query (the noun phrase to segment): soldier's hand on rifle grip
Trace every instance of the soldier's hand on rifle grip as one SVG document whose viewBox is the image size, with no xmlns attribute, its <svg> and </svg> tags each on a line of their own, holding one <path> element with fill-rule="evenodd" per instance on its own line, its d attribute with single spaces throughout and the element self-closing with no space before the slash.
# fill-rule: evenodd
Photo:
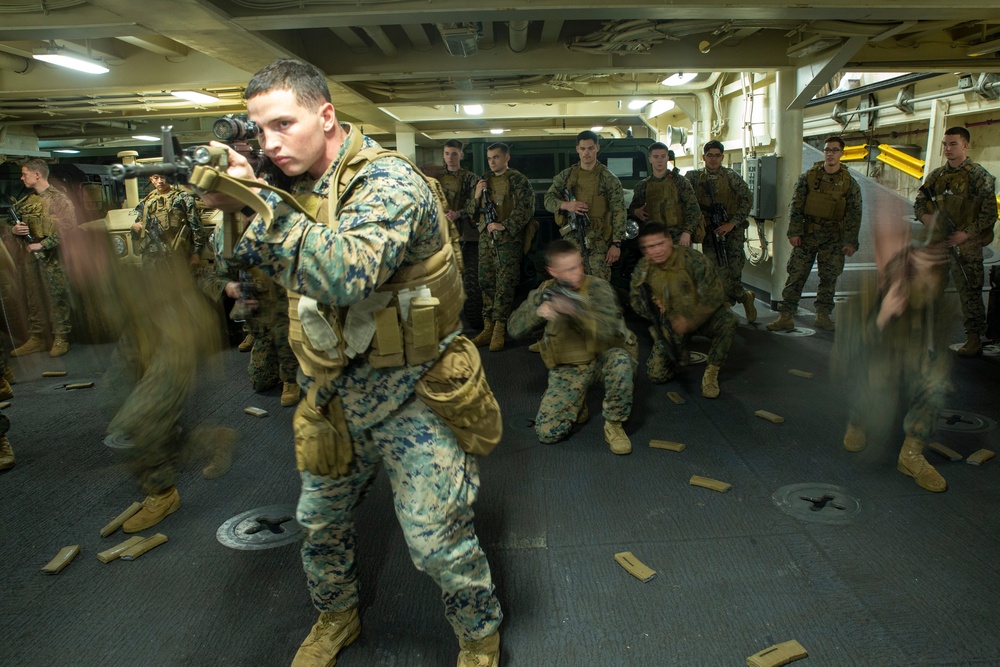
<svg viewBox="0 0 1000 667">
<path fill-rule="evenodd" d="M 575 200 L 573 201 L 565 201 L 560 204 L 560 208 L 565 211 L 580 214 L 588 213 L 589 207 L 585 201 Z"/>
<path fill-rule="evenodd" d="M 487 186 L 485 180 L 479 180 L 476 185 L 474 196 L 477 200 L 481 197 L 483 192 Z"/>
<path fill-rule="evenodd" d="M 794 247 L 802 247 L 802 237 L 800 236 L 789 237 L 790 244 Z"/>
<path fill-rule="evenodd" d="M 692 327 L 692 321 L 683 316 L 680 315 L 670 318 L 671 325 L 677 335 L 682 335 L 688 333 Z"/>
<path fill-rule="evenodd" d="M 646 210 L 647 205 L 645 204 L 642 206 L 637 208 L 633 211 L 633 215 L 641 221 L 645 223 L 649 221 L 650 217 Z"/>
<path fill-rule="evenodd" d="M 217 141 L 211 141 L 210 146 L 227 149 L 229 165 L 226 172 L 229 176 L 245 180 L 255 180 L 263 183 L 267 182 L 262 178 L 257 178 L 252 167 L 246 157 L 225 144 Z M 232 213 L 239 212 L 247 203 L 233 197 L 216 192 L 208 192 L 200 195 L 203 202 L 209 207 Z M 259 194 L 259 190 L 254 191 Z"/>
<path fill-rule="evenodd" d="M 970 235 L 963 231 L 954 231 L 948 238 L 948 246 L 958 246 L 966 242 L 970 239 Z"/>
<path fill-rule="evenodd" d="M 611 246 L 608 250 L 605 260 L 607 264 L 613 264 L 617 262 L 621 255 L 621 251 L 619 247 Z"/>
<path fill-rule="evenodd" d="M 551 301 L 544 301 L 539 306 L 536 311 L 537 314 L 544 319 L 551 321 L 557 319 L 559 315 Z"/>
<path fill-rule="evenodd" d="M 723 238 L 734 229 L 736 223 L 730 222 L 726 222 L 718 227 L 715 231 L 717 235 L 721 238 Z"/>
<path fill-rule="evenodd" d="M 23 236 L 29 234 L 29 229 L 27 225 L 23 222 L 19 222 L 12 227 L 12 233 L 16 235 Z"/>
</svg>

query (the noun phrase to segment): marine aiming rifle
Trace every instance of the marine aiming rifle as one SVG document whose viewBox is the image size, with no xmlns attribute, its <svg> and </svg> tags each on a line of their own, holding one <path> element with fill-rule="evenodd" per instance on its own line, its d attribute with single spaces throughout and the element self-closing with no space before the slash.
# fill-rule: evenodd
<svg viewBox="0 0 1000 667">
<path fill-rule="evenodd" d="M 567 221 L 560 229 L 560 233 L 565 237 L 574 233 L 577 235 L 577 239 L 582 257 L 585 270 L 589 267 L 589 253 L 588 242 L 586 234 L 586 229 L 590 224 L 589 216 L 585 213 L 578 213 L 566 210 L 564 211 Z M 567 187 L 563 192 L 564 199 L 568 202 L 576 201 L 572 189 Z"/>
<path fill-rule="evenodd" d="M 556 280 L 545 289 L 541 295 L 541 302 L 559 300 L 570 305 L 576 315 L 580 314 L 585 308 L 588 301 L 567 282 Z"/>
<path fill-rule="evenodd" d="M 19 216 L 16 209 L 17 201 L 16 203 L 12 196 L 11 203 L 4 207 L 8 209 L 11 217 L 15 224 L 22 224 L 22 221 Z M 25 248 L 30 245 L 36 242 L 29 229 L 28 233 L 21 236 L 25 241 Z M 31 254 L 37 259 L 41 259 L 43 255 L 42 251 L 36 251 Z"/>
<path fill-rule="evenodd" d="M 717 201 L 710 179 L 706 176 L 702 182 L 711 200 L 711 204 L 707 212 L 708 220 L 714 239 L 713 245 L 717 261 L 720 266 L 728 266 L 728 251 L 726 247 L 724 237 L 718 234 L 718 228 L 725 224 L 729 221 L 729 215 L 724 205 Z"/>
<path fill-rule="evenodd" d="M 940 218 L 944 223 L 946 240 L 952 234 L 956 232 L 956 228 L 954 223 L 947 212 L 938 202 L 936 196 L 930 188 L 923 184 L 919 190 L 933 205 Z M 960 253 L 957 246 L 948 246 L 948 247 L 964 279 L 967 286 L 970 285 L 970 280 L 961 261 Z"/>
<path fill-rule="evenodd" d="M 652 295 L 652 290 L 649 284 L 644 282 L 641 286 L 642 295 L 647 307 L 650 311 L 653 324 L 650 328 L 650 332 L 653 338 L 654 344 L 658 341 L 663 342 L 669 360 L 674 368 L 675 377 L 686 392 L 690 390 L 690 382 L 685 369 L 682 365 L 682 356 L 677 336 L 670 319 L 663 314 Z"/>
<path fill-rule="evenodd" d="M 480 233 L 486 233 L 487 243 L 499 265 L 500 258 L 499 250 L 496 244 L 496 240 L 495 232 L 491 232 L 487 229 L 491 223 L 497 222 L 499 215 L 488 186 L 482 192 L 483 203 L 481 209 L 481 221 L 478 227 Z M 483 182 L 486 182 L 487 173 L 482 178 Z"/>
</svg>

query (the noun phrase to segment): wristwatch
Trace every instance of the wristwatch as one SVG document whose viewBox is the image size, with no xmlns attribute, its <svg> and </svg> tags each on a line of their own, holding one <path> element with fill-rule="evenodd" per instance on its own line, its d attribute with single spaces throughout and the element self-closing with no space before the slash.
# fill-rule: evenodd
<svg viewBox="0 0 1000 667">
<path fill-rule="evenodd" d="M 615 241 L 611 244 L 615 247 L 620 249 L 622 244 L 621 241 Z"/>
</svg>

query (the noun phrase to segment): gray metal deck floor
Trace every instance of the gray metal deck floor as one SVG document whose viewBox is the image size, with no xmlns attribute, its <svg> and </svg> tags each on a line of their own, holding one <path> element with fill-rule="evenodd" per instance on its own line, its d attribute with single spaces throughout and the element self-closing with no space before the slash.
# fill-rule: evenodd
<svg viewBox="0 0 1000 667">
<path fill-rule="evenodd" d="M 640 370 L 633 417 L 627 426 L 636 451 L 629 457 L 614 457 L 603 442 L 599 387 L 590 396 L 591 419 L 562 444 L 540 445 L 529 426 L 545 383 L 544 365 L 521 343 L 484 356 L 492 386 L 504 408 L 506 436 L 499 448 L 482 462 L 482 488 L 477 506 L 477 530 L 489 557 L 504 611 L 504 666 L 653 665 L 735 666 L 774 643 L 797 638 L 810 652 L 801 667 L 1000 665 L 996 601 L 1000 578 L 995 562 L 1000 540 L 1000 459 L 975 467 L 929 455 L 950 484 L 946 494 L 928 494 L 894 469 L 899 433 L 893 430 L 858 456 L 840 448 L 846 413 L 843 387 L 827 371 L 832 333 L 794 339 L 743 324 L 721 379 L 723 396 L 711 402 L 697 393 L 701 366 L 691 369 L 694 391 L 681 406 L 665 397 L 677 385 L 652 386 Z M 101 540 L 98 530 L 140 495 L 118 452 L 102 445 L 106 420 L 100 408 L 100 377 L 110 347 L 79 345 L 58 361 L 38 354 L 12 364 L 18 379 L 10 414 L 18 466 L 0 475 L 0 665 L 27 667 L 55 665 L 287 665 L 314 619 L 295 545 L 263 551 L 235 551 L 218 544 L 214 532 L 228 518 L 254 507 L 295 502 L 298 487 L 290 438 L 291 409 L 280 409 L 276 393 L 253 395 L 245 376 L 246 355 L 227 350 L 204 376 L 184 425 L 204 420 L 235 427 L 243 433 L 232 472 L 214 481 L 200 478 L 201 461 L 187 463 L 179 485 L 183 508 L 157 526 L 171 541 L 133 562 L 100 563 L 94 554 L 123 540 L 121 532 Z M 362 635 L 340 658 L 340 666 L 453 666 L 457 650 L 433 582 L 413 569 L 391 509 L 388 485 L 382 475 L 359 511 Z M 778 511 L 770 497 L 780 486 L 817 481 L 843 487 L 860 500 L 862 511 L 847 526 L 805 522 Z M 1000 357 L 957 361 L 951 407 L 997 419 Z M 938 439 L 966 455 L 981 447 L 1000 448 L 1000 434 L 992 430 L 972 433 L 941 432 Z M 612 554 L 628 550 L 659 572 L 645 585 L 616 565 Z M 63 545 L 81 544 L 82 554 L 58 576 L 37 572 Z M 725 480 L 734 486 L 723 494 L 687 485 L 692 473 Z M 96 389 L 57 393 L 49 387 L 83 378 L 98 378 Z M 683 441 L 688 449 L 678 454 L 647 447 L 650 438 Z M 753 416 L 758 408 L 786 416 L 780 426 Z M 261 420 L 241 412 L 249 404 L 271 411 Z M 70 370 L 68 378 L 40 378 L 41 370 Z M 815 372 L 811 380 L 787 375 L 789 367 Z"/>
</svg>

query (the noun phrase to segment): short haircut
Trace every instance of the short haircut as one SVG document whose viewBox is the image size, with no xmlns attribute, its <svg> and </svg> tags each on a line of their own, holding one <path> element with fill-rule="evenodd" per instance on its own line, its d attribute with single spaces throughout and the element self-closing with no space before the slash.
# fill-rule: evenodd
<svg viewBox="0 0 1000 667">
<path fill-rule="evenodd" d="M 598 134 L 590 130 L 586 130 L 581 132 L 577 135 L 576 142 L 577 145 L 582 141 L 590 140 L 591 141 L 598 145 L 600 144 L 600 138 Z"/>
<path fill-rule="evenodd" d="M 551 266 L 555 258 L 572 253 L 580 254 L 579 248 L 568 240 L 564 239 L 556 239 L 547 246 L 545 255 L 547 265 Z"/>
<path fill-rule="evenodd" d="M 509 155 L 510 149 L 508 145 L 501 142 L 497 142 L 492 144 L 487 148 L 487 152 L 495 150 L 501 151 L 500 152 L 505 155 Z"/>
<path fill-rule="evenodd" d="M 716 140 L 711 140 L 705 144 L 703 150 L 703 154 L 707 154 L 709 150 L 713 149 L 717 149 L 723 153 L 725 152 L 724 145 L 720 141 Z"/>
<path fill-rule="evenodd" d="M 641 227 L 637 236 L 637 238 L 641 238 L 657 234 L 661 234 L 667 237 L 670 237 L 667 228 L 663 223 L 657 222 L 648 222 Z"/>
<path fill-rule="evenodd" d="M 47 179 L 50 171 L 48 164 L 39 158 L 33 158 L 24 163 L 22 166 L 30 171 L 38 172 L 42 177 Z"/>
<path fill-rule="evenodd" d="M 446 148 L 456 148 L 460 151 L 464 151 L 464 146 L 463 142 L 457 139 L 450 139 L 445 141 L 443 147 Z"/>
<path fill-rule="evenodd" d="M 253 75 L 244 92 L 244 99 L 249 100 L 256 96 L 279 90 L 290 90 L 300 105 L 307 108 L 315 108 L 332 101 L 328 85 L 322 72 L 311 64 L 293 59 L 279 59 L 259 70 Z"/>
<path fill-rule="evenodd" d="M 663 150 L 668 151 L 669 155 L 669 149 L 667 145 L 661 142 L 655 142 L 649 146 L 646 153 L 651 154 L 655 150 Z"/>
<path fill-rule="evenodd" d="M 824 145 L 831 143 L 835 143 L 839 144 L 840 148 L 843 149 L 847 146 L 844 141 L 840 136 L 831 136 L 824 140 Z"/>
<path fill-rule="evenodd" d="M 971 135 L 969 131 L 964 127 L 957 126 L 949 128 L 945 131 L 945 135 L 960 136 L 964 139 L 966 143 L 971 142 Z"/>
</svg>

